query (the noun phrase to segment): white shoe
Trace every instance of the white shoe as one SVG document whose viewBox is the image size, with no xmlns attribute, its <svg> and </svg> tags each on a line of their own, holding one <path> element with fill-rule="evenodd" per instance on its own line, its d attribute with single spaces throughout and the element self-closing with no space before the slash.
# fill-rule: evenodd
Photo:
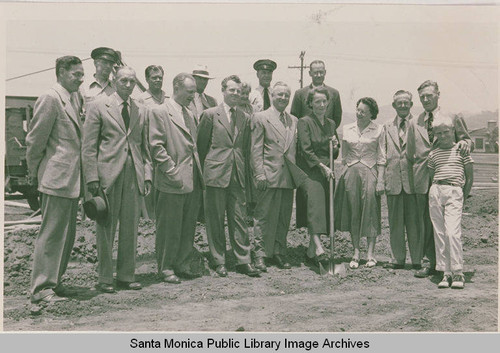
<svg viewBox="0 0 500 353">
<path fill-rule="evenodd" d="M 445 274 L 447 275 L 444 275 L 441 281 L 438 285 L 438 288 L 448 288 L 450 287 L 451 279 L 452 281 L 451 275 Z"/>
<path fill-rule="evenodd" d="M 458 275 L 453 275 L 453 279 L 452 281 L 451 288 L 456 289 L 463 289 L 464 287 L 464 281 L 465 283 L 464 275 L 462 274 L 456 274 Z"/>
</svg>

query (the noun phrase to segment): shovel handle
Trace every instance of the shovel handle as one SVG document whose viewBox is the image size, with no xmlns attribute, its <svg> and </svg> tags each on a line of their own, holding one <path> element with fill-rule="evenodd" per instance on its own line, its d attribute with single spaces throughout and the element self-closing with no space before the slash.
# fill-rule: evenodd
<svg viewBox="0 0 500 353">
<path fill-rule="evenodd" d="M 334 183 L 334 179 L 330 177 L 329 184 L 329 200 L 330 230 L 330 252 L 332 261 L 333 261 L 334 241 L 334 202 L 333 197 Z M 329 147 L 329 148 L 330 169 L 333 170 L 333 142 L 330 138 Z"/>
</svg>

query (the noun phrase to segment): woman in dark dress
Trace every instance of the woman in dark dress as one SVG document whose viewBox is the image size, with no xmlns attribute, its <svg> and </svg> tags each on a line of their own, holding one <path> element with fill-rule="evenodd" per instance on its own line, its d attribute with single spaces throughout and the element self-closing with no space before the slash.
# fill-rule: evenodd
<svg viewBox="0 0 500 353">
<path fill-rule="evenodd" d="M 310 238 L 309 246 L 306 255 L 306 261 L 318 264 L 320 262 L 326 266 L 328 262 L 328 258 L 322 246 L 321 235 L 329 233 L 329 179 L 334 177 L 333 166 L 330 166 L 329 149 L 330 140 L 333 140 L 333 159 L 338 158 L 339 146 L 335 122 L 325 117 L 327 105 L 330 97 L 328 91 L 322 88 L 314 88 L 310 92 L 306 101 L 313 113 L 298 120 L 298 142 L 297 165 L 308 175 L 308 179 L 301 187 L 306 197 L 307 207 L 307 221 Z"/>
</svg>

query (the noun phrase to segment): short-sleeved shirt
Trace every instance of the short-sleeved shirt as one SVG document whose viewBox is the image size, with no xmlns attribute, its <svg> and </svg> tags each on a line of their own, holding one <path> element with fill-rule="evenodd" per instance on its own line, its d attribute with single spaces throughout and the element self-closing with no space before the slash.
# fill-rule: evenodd
<svg viewBox="0 0 500 353">
<path fill-rule="evenodd" d="M 458 148 L 458 144 L 455 143 L 451 148 L 446 149 L 436 148 L 429 153 L 427 166 L 434 171 L 434 181 L 444 181 L 458 185 L 462 187 L 465 185 L 465 172 L 464 168 L 466 164 L 474 163 L 469 153 L 466 156 L 462 157 Z"/>
</svg>

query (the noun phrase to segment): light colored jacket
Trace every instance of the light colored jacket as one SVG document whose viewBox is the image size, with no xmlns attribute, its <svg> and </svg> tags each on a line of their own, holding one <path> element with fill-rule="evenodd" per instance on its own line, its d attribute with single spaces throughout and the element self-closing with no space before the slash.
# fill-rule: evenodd
<svg viewBox="0 0 500 353">
<path fill-rule="evenodd" d="M 196 143 L 196 135 L 192 136 L 189 128 L 185 126 L 183 117 L 173 106 L 170 100 L 166 100 L 164 104 L 159 106 L 153 107 L 149 112 L 150 131 L 149 133 L 150 145 L 152 156 L 155 166 L 155 188 L 162 192 L 168 193 L 181 194 L 189 193 L 193 191 L 194 171 L 194 167 L 198 168 L 201 176 L 201 165 L 199 159 Z M 194 124 L 194 115 L 188 108 L 187 110 Z"/>
<path fill-rule="evenodd" d="M 252 120 L 251 145 L 251 157 L 250 161 L 254 177 L 265 176 L 270 188 L 295 188 L 292 175 L 287 165 L 286 158 L 292 163 L 296 163 L 296 155 L 297 135 L 296 130 L 298 118 L 285 112 L 285 113 L 292 125 L 286 128 L 279 119 L 279 112 L 272 106 L 268 110 L 254 114 Z"/>
<path fill-rule="evenodd" d="M 27 150 L 26 156 L 29 175 L 38 179 L 38 191 L 50 195 L 68 198 L 78 198 L 82 191 L 81 164 L 81 133 L 82 126 L 80 114 L 81 106 L 73 107 L 70 100 L 71 94 L 59 84 L 57 84 L 39 97 L 35 104 L 34 111 L 34 116 L 30 123 L 30 128 L 26 138 Z"/>
<path fill-rule="evenodd" d="M 397 117 L 392 121 L 385 124 L 384 128 L 387 164 L 386 163 L 385 176 L 385 190 L 387 195 L 399 195 L 403 190 L 408 194 L 414 194 L 413 175 L 413 171 L 407 160 L 406 149 L 406 145 L 408 129 L 410 122 L 414 117 L 410 114 L 408 115 L 406 125 L 406 133 L 403 139 L 404 142 L 403 146 L 400 145 L 398 119 Z"/>
<path fill-rule="evenodd" d="M 107 189 L 114 183 L 125 165 L 127 155 L 131 154 L 135 170 L 140 194 L 145 195 L 145 181 L 152 181 L 152 171 L 151 158 L 147 143 L 148 124 L 146 114 L 146 107 L 141 104 L 139 105 L 131 97 L 129 129 L 126 129 L 121 113 L 117 92 L 108 97 L 104 97 L 88 103 L 86 119 L 84 126 L 83 147 L 83 166 L 86 182 L 99 181 L 102 188 Z"/>
<path fill-rule="evenodd" d="M 383 126 L 375 123 L 372 120 L 360 135 L 356 122 L 350 124 L 344 125 L 341 146 L 342 162 L 348 166 L 358 163 L 365 164 L 368 168 L 372 168 L 376 165 L 384 165 L 385 167 L 386 162 L 384 132 Z"/>
</svg>

